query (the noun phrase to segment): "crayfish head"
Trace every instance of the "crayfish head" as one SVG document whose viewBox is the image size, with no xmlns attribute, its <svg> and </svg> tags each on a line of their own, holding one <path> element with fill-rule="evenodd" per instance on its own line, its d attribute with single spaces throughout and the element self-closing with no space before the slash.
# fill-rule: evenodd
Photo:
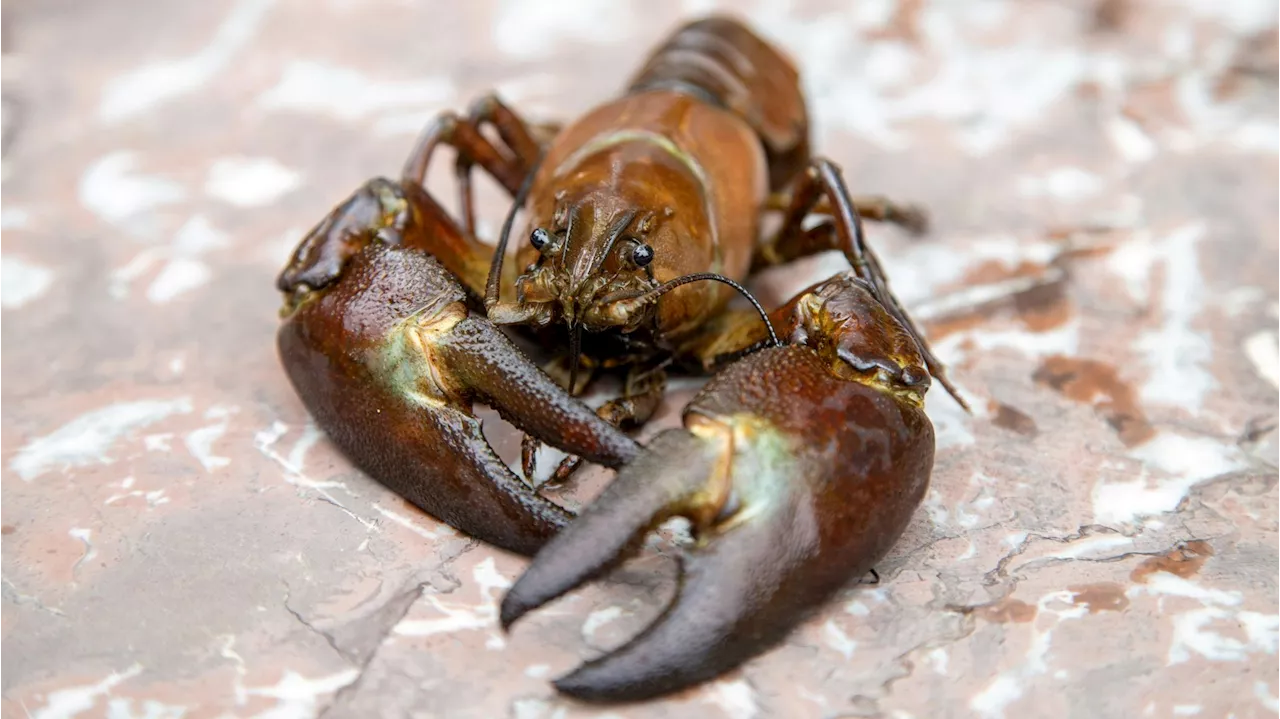
<svg viewBox="0 0 1280 719">
<path fill-rule="evenodd" d="M 874 295 L 870 287 L 850 271 L 815 285 L 796 299 L 791 314 L 791 341 L 809 345 L 818 351 L 837 376 L 878 388 L 917 406 L 923 406 L 923 398 L 931 384 L 931 377 L 919 347 L 910 331 Z"/>
<path fill-rule="evenodd" d="M 654 277 L 655 250 L 646 236 L 655 224 L 650 214 L 639 210 L 627 198 L 607 190 L 596 190 L 577 197 L 560 199 L 549 221 L 536 222 L 529 232 L 529 243 L 536 255 L 527 255 L 529 264 L 516 282 L 517 298 L 522 305 L 546 305 L 545 321 L 557 321 L 593 332 L 612 330 L 631 332 L 651 321 L 656 311 L 654 303 L 632 303 L 626 301 L 644 294 L 658 285 Z"/>
<path fill-rule="evenodd" d="M 284 295 L 282 314 L 288 315 L 315 293 L 332 284 L 339 278 L 348 260 L 363 249 L 384 229 L 402 230 L 410 220 L 410 208 L 400 185 L 389 180 L 377 178 L 368 182 L 335 208 L 303 238 L 277 280 L 277 287 Z"/>
</svg>

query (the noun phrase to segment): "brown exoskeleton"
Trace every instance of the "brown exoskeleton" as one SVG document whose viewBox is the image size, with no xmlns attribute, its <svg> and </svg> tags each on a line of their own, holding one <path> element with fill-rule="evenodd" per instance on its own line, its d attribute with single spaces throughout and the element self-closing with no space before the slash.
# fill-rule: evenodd
<svg viewBox="0 0 1280 719">
<path fill-rule="evenodd" d="M 493 95 L 480 100 L 466 117 L 444 114 L 425 131 L 400 181 L 372 180 L 307 235 L 278 281 L 287 303 L 278 342 L 287 373 L 317 422 L 359 466 L 436 517 L 486 542 L 538 557 L 502 602 L 503 625 L 618 563 L 644 532 L 671 515 L 688 516 L 697 536 L 684 587 L 671 611 L 630 643 L 555 683 L 563 691 L 586 699 L 638 699 L 672 691 L 721 673 L 772 644 L 848 580 L 865 572 L 897 540 L 926 489 L 933 459 L 933 429 L 922 409 L 931 374 L 952 391 L 936 358 L 890 292 L 880 264 L 863 240 L 862 215 L 921 229 L 923 213 L 881 198 L 852 198 L 835 164 L 809 155 L 807 114 L 795 69 L 780 53 L 732 18 L 712 17 L 682 26 L 653 53 L 624 94 L 559 130 L 527 124 Z M 774 312 L 729 309 L 730 300 L 753 271 L 826 250 L 842 251 L 853 269 L 807 289 Z M 577 519 L 540 495 L 532 481 L 534 449 L 541 440 L 572 454 L 554 473 L 563 480 L 582 459 L 621 470 L 613 485 Z M 646 422 L 661 402 L 668 366 L 719 372 L 685 410 L 685 429 L 663 432 L 643 450 L 617 428 Z M 516 198 L 495 251 L 475 239 L 470 172 L 478 164 Z M 470 408 L 475 401 L 488 403 L 528 435 L 523 454 L 524 482 L 496 458 Z M 422 187 L 429 164 L 442 143 L 456 148 L 462 219 L 455 223 Z M 546 372 L 533 366 L 494 325 L 521 326 L 563 355 Z M 617 368 L 627 374 L 623 395 L 593 412 L 574 399 L 597 373 Z M 513 265 L 505 259 L 517 211 L 524 209 L 529 221 Z M 782 211 L 781 229 L 761 237 L 761 214 Z"/>
</svg>

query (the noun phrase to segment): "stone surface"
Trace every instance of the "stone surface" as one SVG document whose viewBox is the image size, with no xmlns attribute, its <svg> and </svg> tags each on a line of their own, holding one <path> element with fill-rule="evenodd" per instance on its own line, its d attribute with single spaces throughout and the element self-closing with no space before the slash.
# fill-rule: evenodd
<svg viewBox="0 0 1280 719">
<path fill-rule="evenodd" d="M 311 425 L 276 361 L 274 276 L 299 235 L 366 177 L 395 173 L 425 121 L 493 87 L 534 118 L 571 117 L 616 92 L 647 49 L 685 15 L 717 3 L 480 2 L 475 4 L 332 0 L 54 2 L 5 6 L 3 264 L 3 713 L 4 717 L 414 716 L 418 717 L 1269 716 L 1277 714 L 1277 23 L 1275 2 L 840 2 L 751 0 L 739 6 L 796 58 L 805 77 L 821 150 L 843 165 L 853 188 L 926 203 L 936 227 L 920 240 L 873 226 L 873 239 L 904 302 L 917 314 L 977 413 L 967 417 L 940 391 L 928 401 L 940 440 L 931 494 L 871 586 L 852 586 L 781 646 L 720 680 L 659 702 L 602 709 L 557 699 L 547 680 L 623 640 L 655 616 L 672 591 L 672 562 L 652 551 L 615 576 L 552 605 L 503 636 L 494 605 L 524 561 L 463 539 L 352 469 Z M 827 256 L 761 279 L 761 292 L 773 303 L 842 261 Z M 489 192 L 483 230 L 491 235 L 503 207 Z M 684 391 L 669 402 L 653 429 L 674 423 Z M 514 460 L 518 440 L 495 431 L 500 450 Z"/>
</svg>

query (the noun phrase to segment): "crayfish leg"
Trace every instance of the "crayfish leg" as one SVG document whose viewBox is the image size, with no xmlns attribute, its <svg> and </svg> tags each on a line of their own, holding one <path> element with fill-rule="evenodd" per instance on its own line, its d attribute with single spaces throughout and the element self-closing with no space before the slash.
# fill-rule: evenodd
<svg viewBox="0 0 1280 719">
<path fill-rule="evenodd" d="M 876 255 L 866 241 L 859 208 L 849 192 L 839 167 L 826 158 L 815 158 L 795 180 L 782 225 L 773 237 L 761 246 L 753 259 L 753 269 L 775 265 L 827 250 L 839 250 L 847 259 L 856 275 L 870 287 L 875 298 L 912 336 L 930 372 L 963 409 L 971 410 L 960 392 L 948 379 L 944 365 L 935 355 L 923 334 L 890 290 L 888 279 Z M 806 220 L 816 214 L 830 214 L 826 220 L 812 227 L 806 227 Z M 888 214 L 891 206 L 876 208 L 873 202 L 872 208 Z M 921 223 L 925 221 L 922 216 L 908 220 Z M 816 211 L 824 201 L 826 213 Z"/>
<path fill-rule="evenodd" d="M 900 202 L 884 195 L 851 195 L 849 199 L 857 214 L 864 219 L 895 224 L 913 235 L 922 235 L 928 231 L 930 222 L 927 210 L 916 204 Z M 767 211 L 778 212 L 786 211 L 792 205 L 792 194 L 785 192 L 774 192 L 766 198 L 763 209 Z M 829 200 L 825 196 L 819 198 L 810 210 L 811 214 L 829 216 L 835 212 Z M 756 257 L 757 267 L 789 261 L 776 253 L 771 257 Z M 775 253 L 783 252 L 783 248 L 775 247 L 771 250 Z M 798 254 L 789 259 L 793 259 L 804 255 Z"/>
</svg>

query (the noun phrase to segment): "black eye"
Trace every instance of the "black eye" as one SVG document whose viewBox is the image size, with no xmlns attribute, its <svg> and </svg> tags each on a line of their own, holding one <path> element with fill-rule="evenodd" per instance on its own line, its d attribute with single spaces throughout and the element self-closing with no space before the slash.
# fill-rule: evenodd
<svg viewBox="0 0 1280 719">
<path fill-rule="evenodd" d="M 550 241 L 550 237 L 547 231 L 542 228 L 536 228 L 531 232 L 530 241 L 533 247 L 538 250 L 543 249 Z"/>
<path fill-rule="evenodd" d="M 644 244 L 640 244 L 633 249 L 632 260 L 638 267 L 643 267 L 649 264 L 654 259 L 654 250 L 649 246 Z"/>
</svg>

